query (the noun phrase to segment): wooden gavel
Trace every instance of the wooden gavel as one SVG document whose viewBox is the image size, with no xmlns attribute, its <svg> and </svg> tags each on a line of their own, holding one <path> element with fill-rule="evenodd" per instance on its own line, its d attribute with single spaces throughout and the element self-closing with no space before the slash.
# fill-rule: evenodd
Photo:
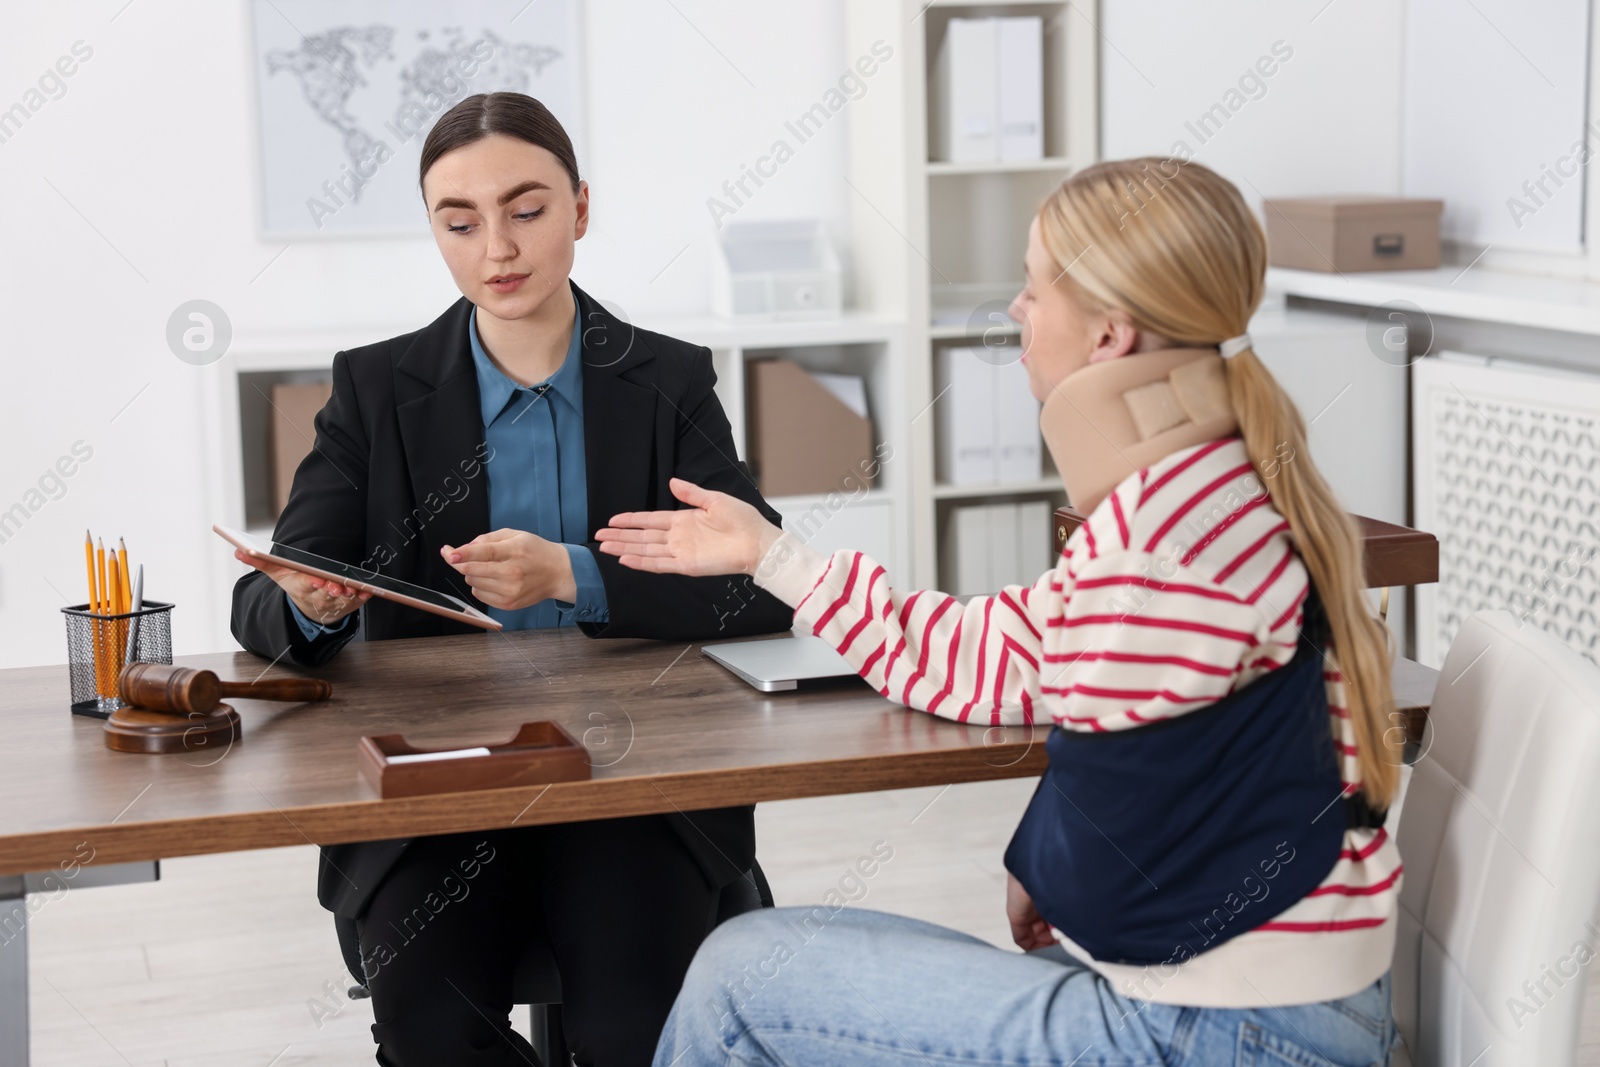
<svg viewBox="0 0 1600 1067">
<path fill-rule="evenodd" d="M 329 682 L 319 679 L 284 678 L 247 682 L 224 682 L 212 671 L 155 663 L 137 663 L 125 667 L 118 678 L 121 698 L 137 708 L 178 713 L 208 714 L 218 707 L 223 697 L 229 697 L 294 702 L 327 700 L 333 690 Z"/>
</svg>

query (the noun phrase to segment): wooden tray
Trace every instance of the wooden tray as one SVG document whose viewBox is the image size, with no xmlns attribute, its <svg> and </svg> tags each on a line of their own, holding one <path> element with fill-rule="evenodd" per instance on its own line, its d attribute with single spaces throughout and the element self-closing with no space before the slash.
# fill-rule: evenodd
<svg viewBox="0 0 1600 1067">
<path fill-rule="evenodd" d="M 359 743 L 361 773 L 385 799 L 391 798 L 503 788 L 588 779 L 592 772 L 587 750 L 564 729 L 550 720 L 524 723 L 513 738 L 504 743 L 482 746 L 453 746 L 431 749 L 412 746 L 399 734 L 363 736 Z M 391 762 L 394 756 L 456 751 L 476 747 L 489 749 L 483 754 L 420 762 Z"/>
</svg>

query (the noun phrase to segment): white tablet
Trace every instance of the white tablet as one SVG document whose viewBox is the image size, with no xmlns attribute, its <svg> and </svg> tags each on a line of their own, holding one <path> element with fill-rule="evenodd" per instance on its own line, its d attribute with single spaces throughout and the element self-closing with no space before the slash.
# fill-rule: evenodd
<svg viewBox="0 0 1600 1067">
<path fill-rule="evenodd" d="M 272 543 L 221 525 L 213 525 L 213 531 L 252 558 L 267 560 L 303 573 L 336 581 L 353 588 L 370 592 L 375 596 L 453 619 L 488 630 L 502 630 L 502 624 L 459 598 L 279 543 Z"/>
</svg>

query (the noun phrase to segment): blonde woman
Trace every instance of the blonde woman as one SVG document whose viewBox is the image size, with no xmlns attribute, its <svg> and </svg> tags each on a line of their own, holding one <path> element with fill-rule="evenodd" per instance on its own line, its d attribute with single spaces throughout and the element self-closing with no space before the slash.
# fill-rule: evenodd
<svg viewBox="0 0 1600 1067">
<path fill-rule="evenodd" d="M 1394 1036 L 1388 973 L 1402 863 L 1382 820 L 1397 788 L 1399 756 L 1386 722 L 1392 647 L 1362 596 L 1359 537 L 1308 454 L 1301 415 L 1251 349 L 1246 327 L 1264 291 L 1265 236 L 1234 186 L 1199 164 L 1150 158 L 1097 165 L 1070 177 L 1046 200 L 1029 230 L 1025 286 L 1012 305 L 1046 441 L 1084 522 L 1039 581 L 961 604 L 939 592 L 899 592 L 878 564 L 857 552 L 815 553 L 738 499 L 676 481 L 681 510 L 617 515 L 597 535 L 603 551 L 640 570 L 697 575 L 743 573 L 796 609 L 796 622 L 831 642 L 890 700 L 971 724 L 1050 723 L 1049 767 L 1006 851 L 1008 919 L 1022 956 L 940 927 L 866 910 L 783 909 L 744 916 L 719 928 L 699 950 L 657 1050 L 657 1064 L 1224 1064 L 1365 1065 L 1386 1063 Z"/>
</svg>

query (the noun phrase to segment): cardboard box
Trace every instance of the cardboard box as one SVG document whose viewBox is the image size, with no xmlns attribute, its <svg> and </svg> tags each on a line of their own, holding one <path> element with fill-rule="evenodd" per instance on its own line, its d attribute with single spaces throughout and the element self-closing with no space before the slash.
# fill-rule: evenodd
<svg viewBox="0 0 1600 1067">
<path fill-rule="evenodd" d="M 872 425 L 797 364 L 787 359 L 751 361 L 746 367 L 747 397 L 747 458 L 763 496 L 772 497 L 838 492 L 850 494 L 863 484 L 870 489 L 876 469 Z"/>
<path fill-rule="evenodd" d="M 272 504 L 274 518 L 281 513 L 287 502 L 295 471 L 305 456 L 311 452 L 315 436 L 314 418 L 331 396 L 332 383 L 328 381 L 302 384 L 274 384 L 271 391 L 270 439 L 273 489 Z"/>
<path fill-rule="evenodd" d="M 1270 262 L 1272 266 L 1327 272 L 1416 269 L 1433 269 L 1440 265 L 1440 218 L 1443 200 L 1361 196 L 1267 199 L 1263 204 Z"/>
</svg>

